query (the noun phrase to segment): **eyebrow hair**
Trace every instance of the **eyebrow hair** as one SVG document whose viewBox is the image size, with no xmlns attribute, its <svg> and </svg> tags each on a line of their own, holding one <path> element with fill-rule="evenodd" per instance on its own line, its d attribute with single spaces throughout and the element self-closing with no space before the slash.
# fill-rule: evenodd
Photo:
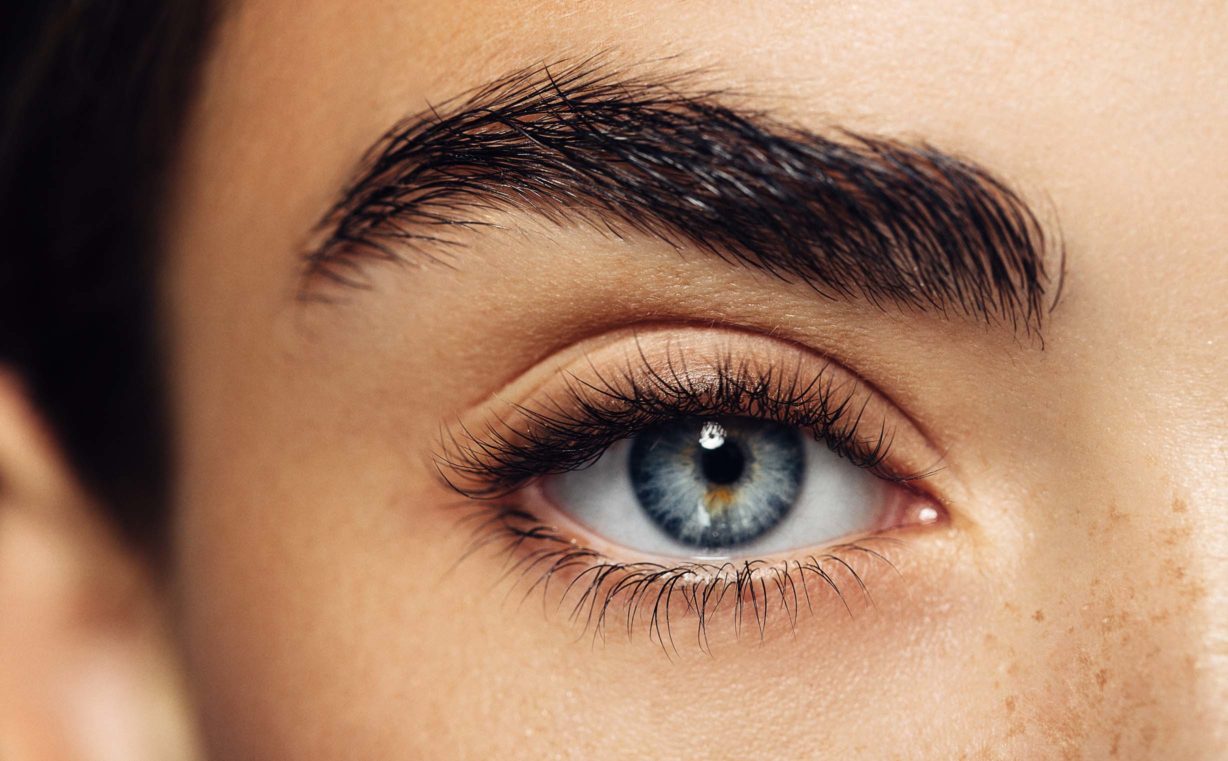
<svg viewBox="0 0 1228 761">
<path fill-rule="evenodd" d="M 909 144 L 839 129 L 829 137 L 786 124 L 763 112 L 738 108 L 723 102 L 726 92 L 688 88 L 692 75 L 632 76 L 591 60 L 523 69 L 397 123 L 367 153 L 358 172 L 317 228 L 317 244 L 305 255 L 308 279 L 319 277 L 362 287 L 362 261 L 373 258 L 406 263 L 412 254 L 444 262 L 448 249 L 461 244 L 458 230 L 491 224 L 476 219 L 490 210 L 530 212 L 558 224 L 580 221 L 619 237 L 635 233 L 706 251 L 726 261 L 755 267 L 787 281 L 801 281 L 826 298 L 862 298 L 879 307 L 891 304 L 949 315 L 954 313 L 1031 332 L 1041 326 L 1049 251 L 1057 241 L 1011 188 L 982 167 L 924 144 Z"/>
</svg>

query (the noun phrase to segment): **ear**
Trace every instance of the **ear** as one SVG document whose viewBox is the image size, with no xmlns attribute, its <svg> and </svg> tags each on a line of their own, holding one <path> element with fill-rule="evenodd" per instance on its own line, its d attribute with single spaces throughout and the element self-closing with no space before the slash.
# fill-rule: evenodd
<svg viewBox="0 0 1228 761">
<path fill-rule="evenodd" d="M 73 476 L 45 426 L 32 409 L 19 381 L 0 367 L 0 760 L 84 759 L 170 760 L 198 758 L 174 651 L 147 567 L 118 539 Z"/>
</svg>

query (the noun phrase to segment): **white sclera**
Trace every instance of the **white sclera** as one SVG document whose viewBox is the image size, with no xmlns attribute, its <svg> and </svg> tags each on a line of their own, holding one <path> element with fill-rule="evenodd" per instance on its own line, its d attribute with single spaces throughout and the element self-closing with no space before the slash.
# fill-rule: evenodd
<svg viewBox="0 0 1228 761">
<path fill-rule="evenodd" d="M 637 500 L 631 480 L 629 462 L 631 439 L 613 444 L 591 467 L 554 476 L 544 482 L 544 492 L 554 505 L 605 541 L 638 553 L 683 558 L 722 559 L 740 557 L 756 557 L 822 545 L 874 528 L 885 503 L 887 483 L 836 455 L 822 445 L 807 438 L 804 444 L 804 475 L 796 503 L 777 525 L 751 542 L 728 548 L 701 549 L 674 540 L 645 513 Z"/>
</svg>

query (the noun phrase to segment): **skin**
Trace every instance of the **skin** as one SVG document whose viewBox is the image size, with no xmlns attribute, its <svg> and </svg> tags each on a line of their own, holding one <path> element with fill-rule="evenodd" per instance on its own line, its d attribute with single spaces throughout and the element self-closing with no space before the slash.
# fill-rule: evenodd
<svg viewBox="0 0 1228 761">
<path fill-rule="evenodd" d="M 177 487 L 168 567 L 146 582 L 152 612 L 128 612 L 173 653 L 147 657 L 156 676 L 134 680 L 183 697 L 211 757 L 232 759 L 435 758 L 1214 758 L 1228 750 L 1228 555 L 1226 458 L 1228 174 L 1227 6 L 1192 2 L 1174 6 L 1021 2 L 911 4 L 779 2 L 771 10 L 736 2 L 422 3 L 243 0 L 227 12 L 210 56 L 177 173 L 164 282 L 175 418 Z M 455 266 L 369 267 L 373 287 L 323 306 L 295 300 L 303 242 L 368 145 L 399 117 L 525 65 L 600 50 L 633 65 L 675 53 L 780 117 L 816 130 L 832 124 L 907 140 L 920 139 L 980 162 L 1008 180 L 1065 239 L 1065 293 L 1043 326 L 1044 343 L 971 321 L 819 299 L 810 290 L 632 235 L 622 240 L 513 213 L 496 218 L 506 228 L 468 238 Z M 687 646 L 667 656 L 639 630 L 629 639 L 616 628 L 598 644 L 498 580 L 506 558 L 482 552 L 457 565 L 469 540 L 430 461 L 442 424 L 495 409 L 493 397 L 525 395 L 584 352 L 624 341 L 633 325 L 671 329 L 685 342 L 694 323 L 777 338 L 837 361 L 876 387 L 945 457 L 928 488 L 949 513 L 939 525 L 903 531 L 892 564 L 863 568 L 874 605 L 852 594 L 852 616 L 827 594 L 812 614 L 736 641 L 721 624 L 712 654 Z M 89 540 L 91 565 L 134 565 L 130 555 L 108 539 Z M 35 498 L 93 514 L 87 495 Z M 177 652 L 185 668 L 184 687 L 160 670 Z M 87 557 L 70 534 L 65 556 Z"/>
</svg>

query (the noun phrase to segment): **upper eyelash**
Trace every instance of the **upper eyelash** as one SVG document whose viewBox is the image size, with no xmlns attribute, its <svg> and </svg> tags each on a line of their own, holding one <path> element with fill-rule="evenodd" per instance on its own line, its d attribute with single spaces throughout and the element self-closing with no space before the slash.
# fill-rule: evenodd
<svg viewBox="0 0 1228 761">
<path fill-rule="evenodd" d="M 488 426 L 481 433 L 462 426 L 444 433 L 435 464 L 449 486 L 470 499 L 493 499 L 512 493 L 539 477 L 583 468 L 597 459 L 609 446 L 657 424 L 687 417 L 713 415 L 744 415 L 762 417 L 810 431 L 835 453 L 889 481 L 906 482 L 923 478 L 925 474 L 902 474 L 885 466 L 893 434 L 883 423 L 869 438 L 859 434 L 867 400 L 857 404 L 860 388 L 855 383 L 837 384 L 826 366 L 816 373 L 756 368 L 727 356 L 717 363 L 715 371 L 698 379 L 670 363 L 663 373 L 644 360 L 642 369 L 629 364 L 613 378 L 597 373 L 595 382 L 570 376 L 562 399 L 550 398 L 539 408 L 516 403 L 510 413 L 520 418 L 517 425 Z"/>
</svg>

